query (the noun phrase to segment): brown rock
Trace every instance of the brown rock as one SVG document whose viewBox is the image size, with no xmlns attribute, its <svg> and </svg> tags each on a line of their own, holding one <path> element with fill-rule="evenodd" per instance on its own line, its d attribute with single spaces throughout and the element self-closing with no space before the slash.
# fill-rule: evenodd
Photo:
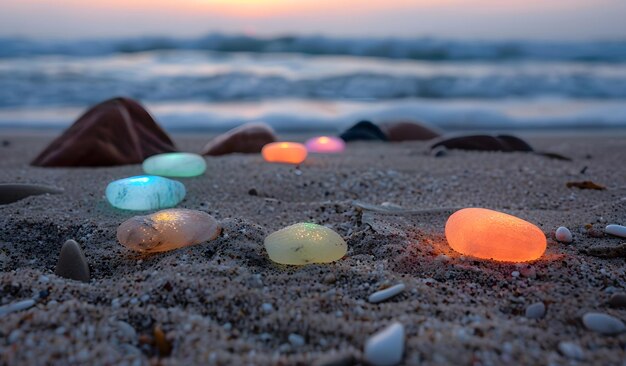
<svg viewBox="0 0 626 366">
<path fill-rule="evenodd" d="M 429 140 L 441 136 L 441 133 L 435 129 L 424 124 L 410 121 L 392 121 L 388 122 L 380 123 L 380 127 L 387 136 L 388 140 L 392 142 L 423 140 Z"/>
<path fill-rule="evenodd" d="M 59 194 L 63 192 L 63 190 L 55 187 L 34 184 L 10 183 L 0 184 L 0 204 L 9 204 L 33 195 L 52 194 Z"/>
<path fill-rule="evenodd" d="M 67 240 L 62 247 L 57 265 L 54 273 L 58 276 L 85 282 L 89 282 L 90 276 L 89 268 L 85 257 L 80 247 L 76 241 L 72 240 Z"/>
<path fill-rule="evenodd" d="M 210 155 L 215 156 L 236 153 L 260 153 L 263 146 L 278 140 L 272 128 L 268 125 L 264 123 L 253 122 L 242 125 L 216 137 L 211 140 L 206 144 L 201 153 L 203 155 Z"/>
<path fill-rule="evenodd" d="M 160 153 L 176 151 L 174 144 L 169 137 L 142 106 L 134 100 L 127 98 L 115 98 L 103 102 L 91 108 L 60 136 L 51 143 L 31 164 L 35 166 L 55 167 L 102 166 L 110 166 L 141 163 L 145 158 Z"/>
</svg>

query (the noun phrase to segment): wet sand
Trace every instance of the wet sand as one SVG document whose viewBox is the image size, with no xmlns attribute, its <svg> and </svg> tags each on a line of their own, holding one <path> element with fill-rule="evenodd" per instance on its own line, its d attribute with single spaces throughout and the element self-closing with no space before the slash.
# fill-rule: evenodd
<svg viewBox="0 0 626 366">
<path fill-rule="evenodd" d="M 583 363 L 622 365 L 626 356 L 626 334 L 605 337 L 584 328 L 580 319 L 588 311 L 608 313 L 626 322 L 626 309 L 612 309 L 606 304 L 612 293 L 626 292 L 626 260 L 609 250 L 625 243 L 626 239 L 601 235 L 607 223 L 626 224 L 626 135 L 570 136 L 536 135 L 527 139 L 534 147 L 574 158 L 568 162 L 525 153 L 472 152 L 452 151 L 440 158 L 428 154 L 428 143 L 352 143 L 343 155 L 312 156 L 299 167 L 264 163 L 260 155 L 233 155 L 207 159 L 208 169 L 203 177 L 183 179 L 188 194 L 179 207 L 206 211 L 221 222 L 224 233 L 215 241 L 163 254 L 139 255 L 117 244 L 114 231 L 121 222 L 137 214 L 114 209 L 102 198 L 108 181 L 142 173 L 140 165 L 109 168 L 33 168 L 27 163 L 52 140 L 53 134 L 36 135 L 18 133 L 2 135 L 0 147 L 0 183 L 38 183 L 64 188 L 64 194 L 35 196 L 0 207 L 0 305 L 37 297 L 36 306 L 0 317 L 0 362 L 13 365 L 68 364 L 310 364 L 330 354 L 349 355 L 362 364 L 362 348 L 367 337 L 395 320 L 404 324 L 407 336 L 404 364 L 566 364 L 574 361 L 558 349 L 559 342 L 573 342 L 583 350 Z M 443 231 L 447 215 L 460 207 L 484 207 L 507 212 L 537 224 L 548 237 L 548 250 L 540 260 L 524 265 L 466 258 L 448 248 Z M 326 225 L 337 231 L 349 243 L 348 255 L 337 263 L 299 267 L 274 265 L 262 249 L 265 235 L 302 220 Z M 83 283 L 54 276 L 54 269 L 63 241 L 74 238 L 83 248 L 91 269 L 91 282 Z M 402 294 L 378 305 L 367 303 L 367 297 L 375 290 L 401 282 L 408 287 Z M 180 149 L 199 152 L 209 136 L 173 135 Z M 524 317 L 526 306 L 542 300 L 548 308 L 544 318 L 537 320 Z M 552 235 L 558 226 L 567 226 L 575 236 L 572 244 L 557 243 Z M 567 188 L 566 182 L 591 180 L 608 188 L 602 191 Z M 165 342 L 155 342 L 155 327 L 165 332 Z M 392 214 L 384 211 L 394 204 L 404 209 Z"/>
</svg>

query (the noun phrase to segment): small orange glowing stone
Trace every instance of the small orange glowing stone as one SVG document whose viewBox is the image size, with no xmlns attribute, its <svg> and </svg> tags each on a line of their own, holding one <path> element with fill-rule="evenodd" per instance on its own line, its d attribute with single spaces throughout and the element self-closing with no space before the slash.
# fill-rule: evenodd
<svg viewBox="0 0 626 366">
<path fill-rule="evenodd" d="M 265 145 L 262 149 L 262 155 L 266 161 L 271 162 L 293 164 L 300 164 L 307 158 L 307 149 L 303 144 L 292 142 L 275 142 Z"/>
<path fill-rule="evenodd" d="M 445 228 L 445 233 L 448 243 L 453 249 L 461 254 L 478 258 L 509 262 L 523 262 L 535 260 L 541 257 L 546 250 L 547 242 L 544 233 L 536 226 L 517 217 L 496 211 L 480 208 L 466 208 L 456 212 L 448 218 Z"/>
</svg>

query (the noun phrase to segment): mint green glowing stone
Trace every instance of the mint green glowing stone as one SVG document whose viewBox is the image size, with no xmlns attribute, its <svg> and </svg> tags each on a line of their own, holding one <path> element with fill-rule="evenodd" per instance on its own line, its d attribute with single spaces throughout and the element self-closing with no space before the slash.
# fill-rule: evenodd
<svg viewBox="0 0 626 366">
<path fill-rule="evenodd" d="M 162 177 L 150 175 L 143 175 L 117 180 L 108 184 L 105 193 L 108 202 L 113 206 L 120 209 L 137 211 L 154 210 L 173 207 L 182 201 L 185 196 L 186 192 L 185 186 L 180 182 Z"/>
<path fill-rule="evenodd" d="M 206 171 L 206 163 L 203 157 L 197 154 L 178 152 L 173 153 L 165 153 L 152 156 L 143 161 L 142 168 L 146 174 L 171 177 L 193 177 L 201 175 Z"/>
</svg>

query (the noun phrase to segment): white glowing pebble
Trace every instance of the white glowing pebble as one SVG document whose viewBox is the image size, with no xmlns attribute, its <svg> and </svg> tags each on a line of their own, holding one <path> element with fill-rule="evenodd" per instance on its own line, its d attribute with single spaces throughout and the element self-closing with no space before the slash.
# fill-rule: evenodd
<svg viewBox="0 0 626 366">
<path fill-rule="evenodd" d="M 404 351 L 405 335 L 404 327 L 400 322 L 395 322 L 372 336 L 366 341 L 364 349 L 364 357 L 368 364 L 379 366 L 390 366 L 398 364 L 402 361 Z"/>
<path fill-rule="evenodd" d="M 341 259 L 347 252 L 347 245 L 343 239 L 334 231 L 326 227 L 310 223 L 299 223 L 287 227 L 273 233 L 265 238 L 264 245 L 271 260 L 278 263 L 294 265 L 302 265 L 314 263 L 329 263 Z"/>
<path fill-rule="evenodd" d="M 220 234 L 221 228 L 218 222 L 211 216 L 205 212 L 185 209 L 167 209 L 145 216 L 135 216 L 121 224 L 117 231 L 117 238 L 120 243 L 129 249 L 142 252 L 163 252 L 212 240 Z"/>
<path fill-rule="evenodd" d="M 569 229 L 565 227 L 558 227 L 555 233 L 556 240 L 563 243 L 570 243 L 574 240 L 573 239 L 572 235 Z"/>
<path fill-rule="evenodd" d="M 193 177 L 201 175 L 206 171 L 206 163 L 204 158 L 198 154 L 179 152 L 174 152 L 172 153 L 165 153 L 152 156 L 143 161 L 142 167 L 145 173 L 151 175 L 171 177 Z"/>
<path fill-rule="evenodd" d="M 617 224 L 606 225 L 605 232 L 608 234 L 624 238 L 626 238 L 626 226 L 616 225 Z"/>
</svg>

